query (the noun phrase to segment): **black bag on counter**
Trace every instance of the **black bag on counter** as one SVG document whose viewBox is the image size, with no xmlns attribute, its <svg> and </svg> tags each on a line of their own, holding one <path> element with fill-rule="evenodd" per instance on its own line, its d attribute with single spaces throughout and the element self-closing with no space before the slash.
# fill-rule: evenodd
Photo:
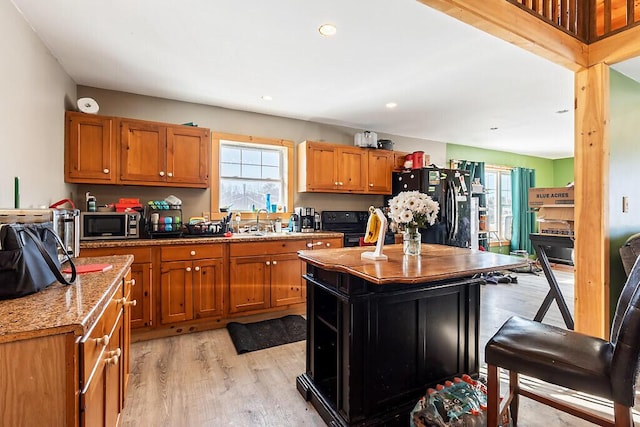
<svg viewBox="0 0 640 427">
<path fill-rule="evenodd" d="M 0 226 L 0 299 L 16 298 L 37 292 L 57 281 L 66 285 L 72 284 L 76 278 L 76 269 L 71 258 L 67 256 L 72 273 L 68 281 L 60 271 L 61 265 L 58 256 L 58 246 L 64 250 L 64 246 L 60 238 L 55 232 L 51 222 L 43 223 L 21 224 L 5 224 Z"/>
</svg>

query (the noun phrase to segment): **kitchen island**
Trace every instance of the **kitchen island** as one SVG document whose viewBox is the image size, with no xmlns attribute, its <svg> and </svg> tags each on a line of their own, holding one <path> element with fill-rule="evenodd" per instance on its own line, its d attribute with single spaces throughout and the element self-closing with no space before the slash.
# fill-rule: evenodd
<svg viewBox="0 0 640 427">
<path fill-rule="evenodd" d="M 394 424 L 407 425 L 409 411 L 428 387 L 463 374 L 478 375 L 479 357 L 478 339 L 481 273 L 523 266 L 523 258 L 447 246 L 422 244 L 422 256 L 404 256 L 401 245 L 383 246 L 389 261 L 361 260 L 361 253 L 372 248 L 352 248 L 299 251 L 299 257 L 307 263 L 307 349 L 306 372 L 297 378 L 297 388 L 306 400 L 310 400 L 327 423 L 340 426 Z"/>
<path fill-rule="evenodd" d="M 49 426 L 116 425 L 124 403 L 129 369 L 129 325 L 130 289 L 133 284 L 129 279 L 133 255 L 76 259 L 76 265 L 97 264 L 109 264 L 113 267 L 109 271 L 79 274 L 74 284 L 67 286 L 56 283 L 37 293 L 19 298 L 0 301 L 0 385 L 0 399 L 3 403 L 0 419 L 1 426 Z"/>
</svg>

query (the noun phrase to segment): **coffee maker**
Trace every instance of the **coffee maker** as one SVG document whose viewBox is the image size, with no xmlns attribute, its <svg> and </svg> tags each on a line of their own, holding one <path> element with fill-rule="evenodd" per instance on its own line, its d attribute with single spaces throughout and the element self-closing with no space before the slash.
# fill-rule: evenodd
<svg viewBox="0 0 640 427">
<path fill-rule="evenodd" d="M 295 213 L 299 216 L 300 230 L 302 232 L 315 232 L 315 209 L 310 207 L 295 207 Z"/>
</svg>

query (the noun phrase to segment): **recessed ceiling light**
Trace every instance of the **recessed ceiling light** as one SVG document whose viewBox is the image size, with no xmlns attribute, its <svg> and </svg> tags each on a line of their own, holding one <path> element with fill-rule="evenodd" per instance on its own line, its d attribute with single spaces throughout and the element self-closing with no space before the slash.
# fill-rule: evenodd
<svg viewBox="0 0 640 427">
<path fill-rule="evenodd" d="M 570 110 L 566 109 L 564 109 L 556 111 L 557 114 L 563 114 L 568 112 Z"/>
<path fill-rule="evenodd" d="M 497 127 L 490 127 L 490 130 L 494 131 L 500 129 Z"/>
<path fill-rule="evenodd" d="M 318 28 L 319 33 L 323 36 L 328 37 L 335 35 L 337 31 L 337 29 L 335 25 L 327 23 L 322 25 Z"/>
<path fill-rule="evenodd" d="M 273 98 L 270 96 L 268 95 L 264 95 L 260 98 L 266 101 L 271 101 Z"/>
<path fill-rule="evenodd" d="M 393 109 L 397 107 L 397 103 L 393 102 L 390 102 L 385 104 L 386 108 L 391 109 Z"/>
</svg>

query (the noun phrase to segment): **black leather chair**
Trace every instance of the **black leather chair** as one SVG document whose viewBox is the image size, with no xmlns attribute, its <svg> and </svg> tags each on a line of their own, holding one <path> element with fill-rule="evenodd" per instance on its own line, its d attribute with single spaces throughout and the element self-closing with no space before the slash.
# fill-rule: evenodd
<svg viewBox="0 0 640 427">
<path fill-rule="evenodd" d="M 633 426 L 632 411 L 634 404 L 635 382 L 639 367 L 640 345 L 640 262 L 636 260 L 618 301 L 614 319 L 608 341 L 515 316 L 509 319 L 489 341 L 485 348 L 485 359 L 488 365 L 488 395 L 487 426 L 496 427 L 501 413 L 500 398 L 499 368 L 509 369 L 510 395 L 503 403 L 503 408 L 509 407 L 514 425 L 517 425 L 519 394 L 596 424 L 607 426 Z M 519 387 L 518 374 L 528 375 L 547 382 L 608 399 L 614 402 L 614 421 L 583 409 Z"/>
</svg>

